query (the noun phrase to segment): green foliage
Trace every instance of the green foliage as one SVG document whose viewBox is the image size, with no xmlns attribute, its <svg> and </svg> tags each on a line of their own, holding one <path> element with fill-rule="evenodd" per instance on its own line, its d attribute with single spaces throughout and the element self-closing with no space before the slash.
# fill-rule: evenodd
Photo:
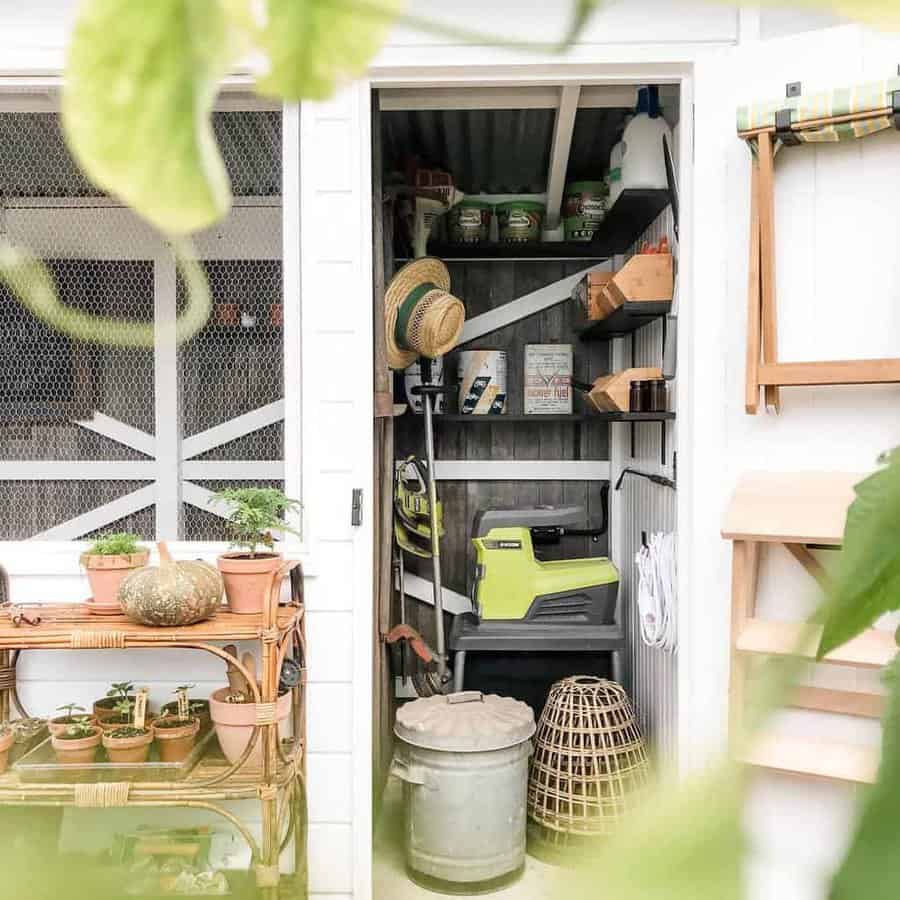
<svg viewBox="0 0 900 900">
<path fill-rule="evenodd" d="M 900 896 L 900 855 L 898 847 L 897 811 L 900 804 L 900 661 L 895 661 L 888 670 L 886 677 L 890 690 L 889 708 L 883 723 L 882 756 L 880 770 L 876 785 L 866 793 L 863 814 L 846 857 L 832 884 L 829 900 L 893 900 Z"/>
<path fill-rule="evenodd" d="M 135 702 L 127 697 L 118 701 L 113 708 L 115 712 L 119 715 L 120 720 L 129 721 L 133 710 L 135 706 Z"/>
<path fill-rule="evenodd" d="M 61 114 L 68 144 L 83 171 L 97 186 L 118 197 L 167 234 L 184 234 L 210 226 L 230 210 L 230 182 L 209 119 L 219 83 L 235 60 L 226 16 L 220 0 L 155 0 L 151 3 L 135 3 L 130 0 L 89 0 L 81 5 L 69 49 Z"/>
<path fill-rule="evenodd" d="M 617 833 L 600 847 L 595 858 L 576 877 L 576 883 L 571 890 L 557 893 L 561 897 L 607 897 L 619 900 L 739 900 L 743 895 L 742 857 L 744 849 L 741 821 L 743 779 L 739 770 L 729 764 L 676 788 L 662 791 L 646 799 L 640 809 L 623 822 Z"/>
<path fill-rule="evenodd" d="M 125 555 L 131 555 L 137 553 L 140 549 L 138 536 L 132 533 L 121 532 L 117 533 L 105 533 L 95 540 L 88 551 L 88 555 L 106 556 Z"/>
<path fill-rule="evenodd" d="M 121 347 L 153 347 L 155 339 L 154 322 L 110 316 L 97 316 L 61 303 L 53 277 L 42 261 L 33 257 L 27 250 L 0 242 L 0 281 L 29 312 L 55 330 L 77 340 Z M 171 243 L 179 273 L 186 288 L 187 302 L 175 323 L 178 342 L 188 341 L 207 323 L 212 302 L 205 271 L 195 258 L 189 244 L 180 239 Z"/>
<path fill-rule="evenodd" d="M 856 498 L 848 510 L 842 548 L 829 590 L 828 602 L 819 617 L 824 627 L 818 654 L 820 658 L 859 634 L 874 623 L 883 614 L 900 608 L 900 472 L 900 452 L 895 450 L 881 458 L 885 466 L 855 486 Z"/>
<path fill-rule="evenodd" d="M 176 695 L 184 692 L 185 693 L 190 690 L 197 686 L 194 684 L 189 684 L 176 687 L 172 693 Z"/>
<path fill-rule="evenodd" d="M 89 737 L 96 733 L 96 726 L 92 724 L 86 717 L 84 720 L 74 722 L 68 725 L 59 737 L 65 740 L 77 740 Z"/>
<path fill-rule="evenodd" d="M 297 534 L 295 530 L 284 523 L 285 515 L 300 508 L 300 502 L 287 498 L 280 490 L 273 488 L 231 488 L 218 491 L 215 496 L 215 502 L 228 504 L 227 529 L 233 546 L 247 549 L 252 557 L 261 546 L 271 551 L 274 544 L 272 530 Z"/>
<path fill-rule="evenodd" d="M 266 22 L 258 35 L 258 44 L 269 60 L 270 69 L 258 83 L 258 90 L 263 94 L 291 100 L 311 99 L 324 100 L 331 96 L 339 85 L 363 74 L 371 60 L 380 48 L 400 7 L 398 0 L 384 0 L 380 3 L 362 2 L 338 2 L 334 0 L 268 0 Z"/>
<path fill-rule="evenodd" d="M 115 698 L 118 700 L 130 700 L 134 687 L 134 683 L 124 682 L 119 683 L 113 683 L 107 692 L 106 696 L 110 698 Z"/>
<path fill-rule="evenodd" d="M 62 719 L 89 721 L 90 716 L 75 716 L 75 712 L 82 713 L 86 713 L 84 707 L 73 703 L 68 704 L 57 707 L 57 711 L 63 713 Z"/>
</svg>

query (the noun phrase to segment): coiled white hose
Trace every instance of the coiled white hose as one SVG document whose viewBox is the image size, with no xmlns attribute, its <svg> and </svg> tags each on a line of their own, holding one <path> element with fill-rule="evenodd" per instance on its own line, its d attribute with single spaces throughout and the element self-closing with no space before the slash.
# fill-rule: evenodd
<svg viewBox="0 0 900 900">
<path fill-rule="evenodd" d="M 676 572 L 675 537 L 673 533 L 656 533 L 650 536 L 648 545 L 641 548 L 636 555 L 635 560 L 639 575 L 638 601 L 641 635 L 646 645 L 672 653 L 677 647 Z"/>
</svg>

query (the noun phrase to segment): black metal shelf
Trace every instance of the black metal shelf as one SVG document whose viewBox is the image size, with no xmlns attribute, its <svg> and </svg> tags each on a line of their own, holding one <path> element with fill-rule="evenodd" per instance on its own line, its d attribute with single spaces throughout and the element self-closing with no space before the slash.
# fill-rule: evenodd
<svg viewBox="0 0 900 900">
<path fill-rule="evenodd" d="M 517 243 L 455 244 L 433 241 L 428 244 L 428 254 L 446 260 L 490 261 L 495 260 L 524 261 L 569 260 L 602 260 L 627 251 L 646 229 L 669 204 L 669 192 L 664 189 L 625 189 L 608 213 L 592 241 L 579 241 Z"/>
<path fill-rule="evenodd" d="M 482 415 L 442 414 L 434 414 L 433 423 L 462 423 L 499 425 L 510 424 L 570 423 L 575 424 L 590 423 L 667 421 L 676 419 L 676 412 L 597 412 L 581 414 L 549 414 L 545 415 L 535 414 L 528 415 L 520 414 Z"/>
<path fill-rule="evenodd" d="M 632 333 L 639 328 L 669 314 L 673 303 L 669 300 L 663 301 L 627 301 L 612 314 L 603 320 L 591 321 L 578 331 L 579 338 L 583 341 L 602 341 Z"/>
</svg>

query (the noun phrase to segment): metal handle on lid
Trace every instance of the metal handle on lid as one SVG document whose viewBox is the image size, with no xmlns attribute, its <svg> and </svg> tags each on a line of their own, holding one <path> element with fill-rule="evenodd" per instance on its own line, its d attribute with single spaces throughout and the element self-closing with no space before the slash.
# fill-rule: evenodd
<svg viewBox="0 0 900 900">
<path fill-rule="evenodd" d="M 474 691 L 464 691 L 447 695 L 447 703 L 451 705 L 462 703 L 475 702 L 483 702 L 484 698 L 482 692 L 473 690 Z"/>
</svg>

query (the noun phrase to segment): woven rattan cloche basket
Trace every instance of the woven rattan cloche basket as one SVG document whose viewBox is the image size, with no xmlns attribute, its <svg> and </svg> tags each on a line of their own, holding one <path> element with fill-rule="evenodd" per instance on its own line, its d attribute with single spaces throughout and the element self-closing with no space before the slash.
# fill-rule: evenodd
<svg viewBox="0 0 900 900">
<path fill-rule="evenodd" d="M 650 778 L 650 769 L 645 745 L 625 689 L 615 682 L 591 676 L 571 676 L 553 685 L 539 723 L 530 771 L 528 801 L 529 825 L 529 850 L 539 856 L 576 855 L 579 850 L 588 851 L 596 841 L 613 833 L 621 819 L 637 802 Z"/>
</svg>

